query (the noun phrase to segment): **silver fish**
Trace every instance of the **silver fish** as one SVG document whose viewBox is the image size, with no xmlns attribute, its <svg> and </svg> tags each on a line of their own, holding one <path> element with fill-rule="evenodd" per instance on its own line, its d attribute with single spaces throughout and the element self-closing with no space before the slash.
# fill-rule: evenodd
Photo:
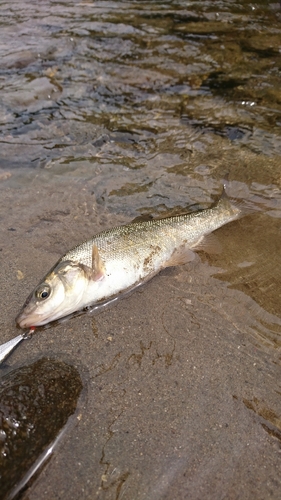
<svg viewBox="0 0 281 500">
<path fill-rule="evenodd" d="M 214 251 L 215 244 L 210 233 L 220 227 L 252 211 L 244 204 L 231 201 L 224 191 L 217 204 L 208 209 L 193 213 L 119 226 L 95 235 L 90 239 L 77 246 L 65 254 L 48 273 L 27 299 L 21 311 L 15 320 L 21 328 L 40 326 L 68 315 L 89 306 L 111 298 L 148 280 L 162 269 L 167 267 L 185 263 L 193 259 L 195 250 Z"/>
</svg>

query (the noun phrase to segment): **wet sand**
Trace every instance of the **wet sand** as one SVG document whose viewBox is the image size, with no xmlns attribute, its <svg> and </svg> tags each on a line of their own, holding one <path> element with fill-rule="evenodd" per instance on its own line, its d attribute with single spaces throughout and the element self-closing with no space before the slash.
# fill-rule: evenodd
<svg viewBox="0 0 281 500">
<path fill-rule="evenodd" d="M 280 498 L 280 484 L 281 405 L 280 398 L 280 351 L 256 333 L 264 327 L 280 329 L 280 319 L 259 307 L 255 301 L 241 291 L 229 288 L 227 283 L 214 277 L 220 272 L 219 259 L 223 264 L 224 250 L 221 256 L 214 256 L 216 267 L 207 261 L 204 253 L 192 264 L 164 271 L 136 292 L 96 315 L 86 314 L 45 330 L 38 331 L 31 340 L 23 343 L 10 358 L 9 365 L 15 367 L 28 364 L 44 356 L 66 361 L 78 369 L 84 383 L 83 398 L 78 405 L 75 424 L 64 436 L 51 459 L 22 498 L 77 499 L 102 498 L 111 499 L 155 499 Z M 0 225 L 3 233 L 1 286 L 2 294 L 1 342 L 15 336 L 14 317 L 30 291 L 65 250 L 100 229 L 124 222 L 124 218 L 96 210 L 97 205 L 89 187 L 83 193 L 84 202 L 92 207 L 92 212 L 85 216 L 85 205 L 79 205 L 81 190 L 77 191 L 76 204 L 66 201 L 59 187 L 51 189 L 34 182 L 33 189 L 26 189 L 22 199 L 13 204 L 14 193 L 12 188 L 3 193 L 6 214 Z M 224 235 L 226 243 L 239 237 L 239 230 L 256 217 L 256 225 L 260 214 L 227 225 L 229 235 Z M 73 184 L 66 191 L 73 201 Z"/>
</svg>

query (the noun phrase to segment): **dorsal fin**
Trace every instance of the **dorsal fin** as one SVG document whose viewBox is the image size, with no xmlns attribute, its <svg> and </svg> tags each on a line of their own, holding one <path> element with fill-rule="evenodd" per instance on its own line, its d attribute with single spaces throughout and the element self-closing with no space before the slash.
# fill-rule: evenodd
<svg viewBox="0 0 281 500">
<path fill-rule="evenodd" d="M 147 222 L 152 220 L 155 218 L 152 215 L 148 214 L 142 214 L 138 216 L 131 221 L 131 223 Z"/>
</svg>

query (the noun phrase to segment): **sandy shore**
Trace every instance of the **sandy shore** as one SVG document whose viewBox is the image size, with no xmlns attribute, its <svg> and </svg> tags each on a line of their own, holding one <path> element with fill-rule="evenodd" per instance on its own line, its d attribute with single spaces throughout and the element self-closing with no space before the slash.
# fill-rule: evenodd
<svg viewBox="0 0 281 500">
<path fill-rule="evenodd" d="M 83 395 L 78 404 L 75 423 L 67 430 L 49 462 L 22 498 L 30 499 L 156 499 L 251 499 L 280 498 L 280 419 L 281 405 L 278 390 L 280 375 L 280 353 L 256 333 L 279 319 L 262 310 L 252 299 L 241 291 L 228 288 L 228 284 L 212 276 L 220 271 L 202 258 L 191 265 L 166 270 L 133 294 L 95 316 L 86 314 L 37 333 L 31 341 L 23 343 L 9 360 L 9 367 L 19 367 L 45 356 L 72 364 L 78 369 L 84 384 Z M 14 317 L 30 291 L 64 251 L 100 229 L 124 222 L 124 218 L 97 210 L 90 191 L 73 193 L 73 187 L 55 188 L 37 185 L 20 193 L 9 188 L 3 196 L 5 215 L 1 222 L 2 238 L 1 313 L 1 343 L 15 336 Z M 92 211 L 85 215 L 85 206 L 91 207 Z"/>
</svg>

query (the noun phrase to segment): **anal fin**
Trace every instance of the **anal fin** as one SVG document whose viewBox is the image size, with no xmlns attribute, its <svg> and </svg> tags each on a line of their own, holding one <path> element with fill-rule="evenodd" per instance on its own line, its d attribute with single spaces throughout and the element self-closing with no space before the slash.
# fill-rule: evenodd
<svg viewBox="0 0 281 500">
<path fill-rule="evenodd" d="M 220 243 L 218 239 L 215 235 L 211 233 L 203 237 L 198 244 L 193 247 L 193 250 L 198 251 L 203 251 L 210 254 L 218 254 L 222 252 L 222 248 Z"/>
<path fill-rule="evenodd" d="M 179 248 L 175 249 L 170 258 L 165 262 L 164 267 L 169 267 L 186 264 L 187 263 L 193 261 L 195 257 L 195 255 L 193 251 L 189 249 L 183 244 Z"/>
</svg>

